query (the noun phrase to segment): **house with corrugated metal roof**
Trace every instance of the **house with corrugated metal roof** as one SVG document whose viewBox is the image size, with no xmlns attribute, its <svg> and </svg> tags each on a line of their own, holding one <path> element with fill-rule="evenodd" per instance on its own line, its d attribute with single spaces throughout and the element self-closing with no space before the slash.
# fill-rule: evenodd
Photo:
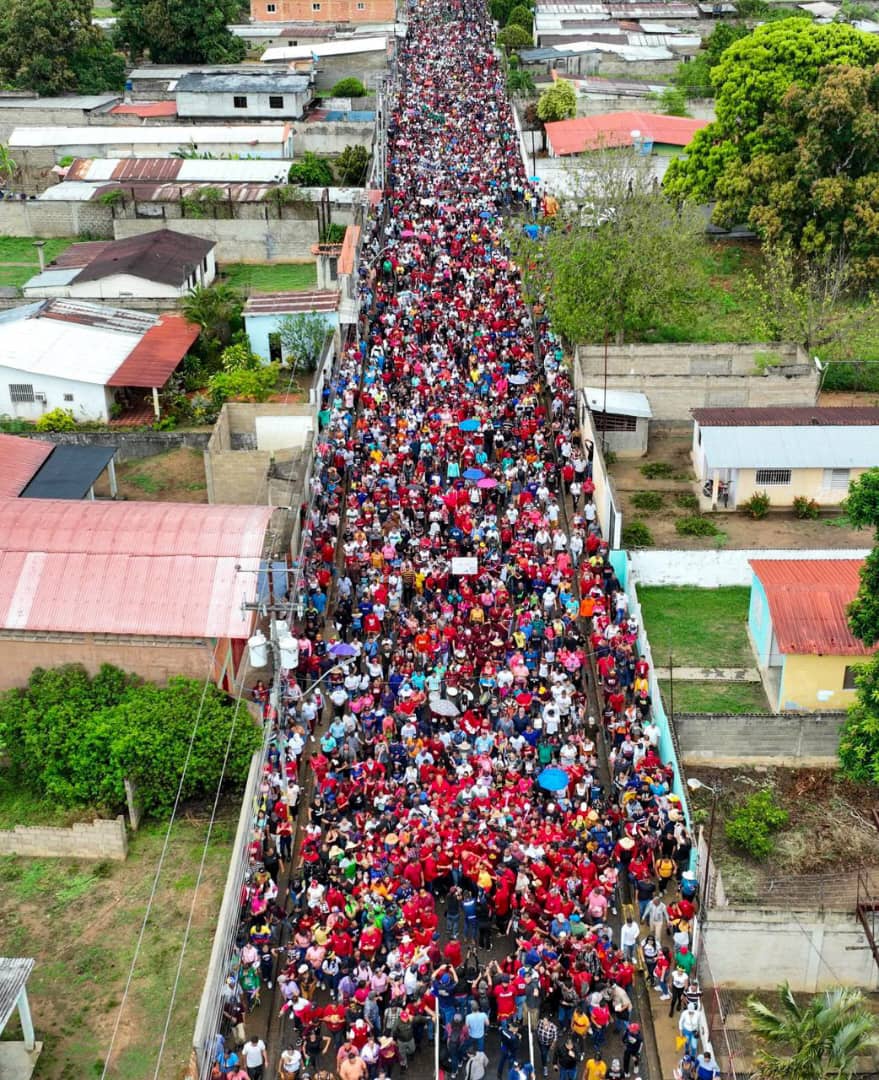
<svg viewBox="0 0 879 1080">
<path fill-rule="evenodd" d="M 749 633 L 770 703 L 775 711 L 815 712 L 844 709 L 854 701 L 856 667 L 874 652 L 852 635 L 845 612 L 858 591 L 862 559 L 818 560 L 808 559 L 756 560 L 749 560 L 753 573 L 748 621 Z"/>
<path fill-rule="evenodd" d="M 159 683 L 176 674 L 203 679 L 208 671 L 221 688 L 233 692 L 244 660 L 247 640 L 258 624 L 257 596 L 267 600 L 286 591 L 289 527 L 285 513 L 268 506 L 250 506 L 12 498 L 0 498 L 0 690 L 23 685 L 34 668 L 81 662 L 92 672 L 109 662 Z"/>
<path fill-rule="evenodd" d="M 229 119 L 252 120 L 300 119 L 313 95 L 312 77 L 308 75 L 256 69 L 248 74 L 235 70 L 219 72 L 189 72 L 178 80 L 175 91 L 177 115 L 185 120 Z"/>
<path fill-rule="evenodd" d="M 850 482 L 879 461 L 879 407 L 772 406 L 768 407 L 710 407 L 691 410 L 694 422 L 691 454 L 703 509 L 736 510 L 756 493 L 765 493 L 770 499 L 770 508 L 791 508 L 798 497 L 814 501 L 820 507 L 836 507 L 846 498 Z"/>
<path fill-rule="evenodd" d="M 77 421 L 107 421 L 122 411 L 143 412 L 146 424 L 159 417 L 159 393 L 199 335 L 199 328 L 172 311 L 160 315 L 103 306 L 71 299 L 50 299 L 0 312 L 0 413 L 33 422 L 56 407 L 71 411 Z"/>
</svg>

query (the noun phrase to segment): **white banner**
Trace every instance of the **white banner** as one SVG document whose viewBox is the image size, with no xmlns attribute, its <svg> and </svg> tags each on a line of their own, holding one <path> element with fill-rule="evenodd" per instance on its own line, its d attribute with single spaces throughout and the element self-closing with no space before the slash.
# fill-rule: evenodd
<svg viewBox="0 0 879 1080">
<path fill-rule="evenodd" d="M 454 557 L 451 561 L 451 571 L 452 575 L 469 576 L 478 575 L 478 558 L 474 557 Z"/>
</svg>

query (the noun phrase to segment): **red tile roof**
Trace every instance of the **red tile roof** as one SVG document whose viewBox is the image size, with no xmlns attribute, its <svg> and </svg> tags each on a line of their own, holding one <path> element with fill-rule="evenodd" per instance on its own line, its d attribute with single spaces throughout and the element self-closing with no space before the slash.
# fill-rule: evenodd
<svg viewBox="0 0 879 1080">
<path fill-rule="evenodd" d="M 163 386 L 198 337 L 200 327 L 188 322 L 181 314 L 167 313 L 161 316 L 158 323 L 149 329 L 117 370 L 107 382 L 107 386 L 121 386 L 159 388 Z"/>
<path fill-rule="evenodd" d="M 54 449 L 54 444 L 47 442 L 0 433 L 0 497 L 15 498 L 21 493 Z"/>
<path fill-rule="evenodd" d="M 247 638 L 254 621 L 251 614 L 241 610 L 241 600 L 254 596 L 258 566 L 273 508 L 253 507 L 45 500 L 0 499 L 0 628 L 22 630 L 142 635 L 194 638 L 213 637 Z"/>
<path fill-rule="evenodd" d="M 749 562 L 766 593 L 774 631 L 780 653 L 799 655 L 862 656 L 872 655 L 873 651 L 852 635 L 846 617 L 846 608 L 854 597 L 860 584 L 859 571 L 864 562 L 854 559 L 830 560 L 791 559 L 787 560 L 755 560 Z"/>
<path fill-rule="evenodd" d="M 697 131 L 707 126 L 709 121 L 631 111 L 626 111 L 581 117 L 546 124 L 546 133 L 554 155 L 576 154 L 588 150 L 632 145 L 632 131 L 637 130 L 643 137 L 652 139 L 654 143 L 673 145 L 683 147 L 688 145 Z"/>
<path fill-rule="evenodd" d="M 820 407 L 816 406 L 794 407 L 771 406 L 767 407 L 700 408 L 691 410 L 694 420 L 704 427 L 823 426 L 879 426 L 879 407 Z"/>
<path fill-rule="evenodd" d="M 122 103 L 112 108 L 110 112 L 117 115 L 133 115 L 143 118 L 166 117 L 177 117 L 176 101 L 159 101 L 158 102 Z"/>
</svg>

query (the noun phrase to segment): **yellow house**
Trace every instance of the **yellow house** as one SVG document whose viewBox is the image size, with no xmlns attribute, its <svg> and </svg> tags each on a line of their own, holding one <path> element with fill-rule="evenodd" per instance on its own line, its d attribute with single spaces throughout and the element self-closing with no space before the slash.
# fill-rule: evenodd
<svg viewBox="0 0 879 1080">
<path fill-rule="evenodd" d="M 813 500 L 821 507 L 838 506 L 846 496 L 850 482 L 879 460 L 879 407 L 778 407 L 753 408 L 706 408 L 693 410 L 694 423 L 692 458 L 699 485 L 701 509 L 737 509 L 759 491 L 768 494 L 771 507 L 790 508 L 797 497 Z"/>
<path fill-rule="evenodd" d="M 801 712 L 845 709 L 854 699 L 856 666 L 874 652 L 852 635 L 846 617 L 846 608 L 857 592 L 862 559 L 824 560 L 791 559 L 787 560 L 750 560 L 753 573 L 749 613 L 749 631 L 770 703 L 775 710 Z"/>
</svg>

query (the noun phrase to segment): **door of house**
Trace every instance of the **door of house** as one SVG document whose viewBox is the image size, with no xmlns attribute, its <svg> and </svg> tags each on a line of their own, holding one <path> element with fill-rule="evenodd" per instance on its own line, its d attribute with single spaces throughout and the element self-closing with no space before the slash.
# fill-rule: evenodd
<svg viewBox="0 0 879 1080">
<path fill-rule="evenodd" d="M 781 667 L 783 663 L 783 654 L 780 652 L 776 635 L 773 628 L 770 646 L 768 665 L 770 667 Z"/>
</svg>

